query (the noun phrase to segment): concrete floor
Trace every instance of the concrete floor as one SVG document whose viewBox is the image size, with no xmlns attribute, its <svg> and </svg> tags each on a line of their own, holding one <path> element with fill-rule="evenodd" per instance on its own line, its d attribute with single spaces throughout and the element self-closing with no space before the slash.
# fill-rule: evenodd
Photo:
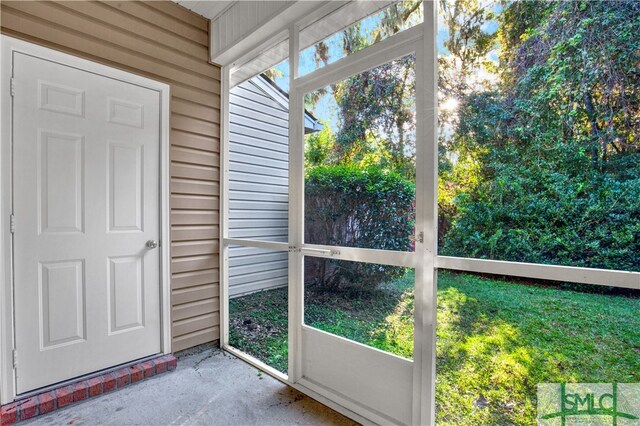
<svg viewBox="0 0 640 426">
<path fill-rule="evenodd" d="M 210 348 L 179 358 L 176 370 L 48 414 L 19 424 L 26 425 L 218 425 L 352 425 L 356 423 L 265 374 L 239 359 L 216 348 Z"/>
</svg>

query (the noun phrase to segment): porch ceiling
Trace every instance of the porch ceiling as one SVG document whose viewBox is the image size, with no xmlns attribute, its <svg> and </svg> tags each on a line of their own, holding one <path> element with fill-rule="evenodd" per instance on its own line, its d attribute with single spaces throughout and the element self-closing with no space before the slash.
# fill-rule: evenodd
<svg viewBox="0 0 640 426">
<path fill-rule="evenodd" d="M 237 1 L 217 0 L 171 0 L 184 7 L 209 19 L 213 19 L 223 12 Z"/>
<path fill-rule="evenodd" d="M 286 31 L 291 23 L 296 22 L 300 25 L 300 49 L 304 49 L 389 5 L 392 0 L 354 1 L 243 1 L 212 1 L 172 0 L 175 2 L 211 20 L 210 60 L 221 65 L 232 65 L 231 86 L 236 85 L 283 61 L 288 55 L 288 42 L 286 38 Z"/>
</svg>

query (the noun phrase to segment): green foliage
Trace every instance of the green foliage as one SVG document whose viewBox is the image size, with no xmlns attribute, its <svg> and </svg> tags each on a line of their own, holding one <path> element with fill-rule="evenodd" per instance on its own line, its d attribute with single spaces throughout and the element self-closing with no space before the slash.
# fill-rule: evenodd
<svg viewBox="0 0 640 426">
<path fill-rule="evenodd" d="M 323 128 L 321 131 L 305 135 L 305 170 L 319 165 L 333 164 L 334 160 L 335 138 L 328 123 L 323 123 Z"/>
<path fill-rule="evenodd" d="M 516 107 L 517 118 L 523 123 L 530 123 L 523 136 L 531 139 L 545 129 L 561 140 L 578 140 L 590 151 L 594 162 L 601 162 L 598 166 L 613 171 L 619 170 L 617 160 L 639 152 L 638 136 L 640 122 L 640 3 L 633 1 L 610 1 L 571 2 L 558 2 L 536 30 L 536 35 L 528 38 L 518 46 L 508 67 L 514 79 L 509 87 L 509 94 Z"/>
<path fill-rule="evenodd" d="M 514 57 L 518 52 L 518 48 L 520 44 L 538 33 L 539 26 L 553 9 L 555 5 L 553 2 L 542 2 L 538 0 L 521 0 L 517 1 L 507 0 L 502 0 L 503 12 L 498 16 L 499 24 L 498 38 L 501 49 L 501 61 L 504 63 L 512 63 Z M 501 68 L 503 80 L 508 81 L 510 78 L 509 74 L 510 68 L 505 67 Z"/>
<path fill-rule="evenodd" d="M 375 165 L 387 169 L 391 169 L 409 178 L 415 178 L 415 55 L 409 55 L 350 77 L 305 95 L 305 106 L 313 110 L 324 96 L 331 96 L 335 102 L 338 124 L 330 155 L 319 157 L 323 159 L 329 158 L 331 164 L 346 164 Z M 422 18 L 421 0 L 404 0 L 391 5 L 373 17 L 368 18 L 345 29 L 330 41 L 324 41 L 315 45 L 314 58 L 317 65 L 328 64 L 333 56 L 347 56 L 418 23 Z M 315 157 L 310 159 L 311 164 L 328 164 Z M 317 149 L 318 139 L 309 141 Z M 341 45 L 341 52 L 337 52 L 336 44 Z M 319 154 L 316 149 L 309 154 Z"/>
<path fill-rule="evenodd" d="M 312 244 L 406 251 L 411 249 L 410 237 L 414 231 L 414 200 L 415 186 L 397 173 L 382 170 L 376 167 L 364 167 L 353 165 L 319 166 L 307 171 L 305 182 L 305 242 Z M 342 262 L 339 268 L 335 260 L 320 258 L 308 258 L 306 279 L 309 284 L 316 284 L 325 288 L 357 287 L 374 288 L 380 283 L 403 274 L 403 268 L 354 262 Z"/>
<path fill-rule="evenodd" d="M 439 161 L 438 216 L 439 216 L 438 231 L 440 245 L 445 241 L 445 236 L 449 231 L 453 221 L 460 213 L 456 204 L 456 198 L 469 194 L 475 194 L 479 185 L 482 181 L 485 170 L 485 159 L 492 146 L 499 144 L 497 137 L 501 124 L 506 118 L 507 112 L 503 110 L 499 94 L 495 92 L 471 93 L 463 99 L 457 112 L 458 118 L 458 125 L 454 136 L 447 141 L 446 145 L 440 143 Z"/>
<path fill-rule="evenodd" d="M 640 38 L 640 3 L 627 1 L 615 2 L 516 2 L 509 5 L 501 17 L 503 71 L 500 91 L 471 93 L 462 99 L 457 130 L 447 146 L 456 157 L 440 175 L 446 181 L 440 199 L 444 238 L 441 234 L 442 252 L 449 255 L 624 270 L 640 270 L 640 148 L 637 137 L 640 132 Z M 475 180 L 469 180 L 466 170 L 475 175 Z"/>
<path fill-rule="evenodd" d="M 442 43 L 448 54 L 441 54 L 438 58 L 438 70 L 439 74 L 438 87 L 441 99 L 457 98 L 472 91 L 487 87 L 487 83 L 479 75 L 491 65 L 486 56 L 495 48 L 497 34 L 487 30 L 487 24 L 496 19 L 490 2 L 479 0 L 439 0 L 439 17 L 448 31 L 448 37 L 442 39 Z M 449 121 L 446 111 L 439 111 L 441 123 Z"/>
<path fill-rule="evenodd" d="M 621 182 L 611 177 L 597 174 L 569 176 L 549 169 L 529 168 L 525 165 L 518 168 L 509 166 L 500 168 L 498 177 L 481 185 L 476 196 L 459 196 L 457 200 L 459 215 L 445 239 L 443 254 L 504 260 L 636 271 L 640 268 L 640 178 Z"/>
<path fill-rule="evenodd" d="M 638 242 L 640 167 L 640 21 L 640 1 L 574 1 L 502 1 L 502 12 L 487 3 L 476 0 L 443 0 L 439 2 L 441 16 L 450 34 L 443 46 L 449 53 L 440 57 L 439 89 L 443 100 L 456 99 L 459 103 L 458 109 L 438 112 L 441 128 L 439 152 L 439 240 L 442 252 L 450 255 L 639 271 L 640 253 Z M 334 136 L 327 129 L 323 134 L 307 136 L 307 168 L 323 164 L 341 164 L 392 170 L 411 179 L 414 172 L 413 104 L 406 101 L 414 89 L 413 58 L 404 58 L 334 84 L 330 89 L 336 100 L 340 127 Z M 344 33 L 343 50 L 348 54 L 372 43 L 356 25 Z M 493 71 L 485 62 L 499 41 L 500 65 L 491 84 L 481 82 L 477 75 Z M 413 5 L 406 2 L 403 14 L 389 15 L 385 25 L 390 29 L 410 15 Z M 500 24 L 497 32 L 489 32 L 487 24 L 495 20 Z"/>
<path fill-rule="evenodd" d="M 396 171 L 410 178 L 415 175 L 415 59 L 412 54 L 353 76 L 334 85 L 333 91 L 338 108 L 339 128 L 336 134 L 336 156 L 341 164 L 365 162 L 367 157 L 371 158 L 371 153 L 377 151 L 381 167 L 390 166 Z"/>
</svg>

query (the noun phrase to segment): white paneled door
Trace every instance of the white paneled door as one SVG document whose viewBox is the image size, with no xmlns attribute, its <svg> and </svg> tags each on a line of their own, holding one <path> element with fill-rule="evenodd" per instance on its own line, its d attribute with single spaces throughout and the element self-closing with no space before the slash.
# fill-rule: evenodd
<svg viewBox="0 0 640 426">
<path fill-rule="evenodd" d="M 17 394 L 161 352 L 160 310 L 160 169 L 160 94 L 156 91 L 61 64 L 14 52 L 13 142 L 15 327 Z"/>
</svg>

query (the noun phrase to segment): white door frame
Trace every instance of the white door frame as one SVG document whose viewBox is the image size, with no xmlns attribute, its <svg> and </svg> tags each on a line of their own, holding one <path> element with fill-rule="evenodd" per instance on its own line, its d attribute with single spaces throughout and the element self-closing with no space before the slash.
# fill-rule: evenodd
<svg viewBox="0 0 640 426">
<path fill-rule="evenodd" d="M 159 92 L 161 101 L 160 134 L 160 208 L 161 268 L 160 274 L 161 286 L 160 302 L 161 316 L 161 351 L 166 354 L 171 352 L 170 261 L 169 186 L 169 114 L 170 86 L 166 84 L 18 39 L 2 35 L 0 41 L 0 56 L 2 60 L 1 75 L 0 122 L 1 126 L 0 143 L 0 189 L 2 195 L 0 201 L 0 260 L 2 267 L 0 271 L 0 403 L 5 404 L 15 400 L 16 393 L 15 371 L 13 365 L 13 352 L 15 340 L 13 293 L 13 235 L 10 231 L 13 208 L 12 163 L 12 111 L 11 78 L 13 74 L 13 53 L 18 52 L 117 80 L 136 85 Z"/>
</svg>

